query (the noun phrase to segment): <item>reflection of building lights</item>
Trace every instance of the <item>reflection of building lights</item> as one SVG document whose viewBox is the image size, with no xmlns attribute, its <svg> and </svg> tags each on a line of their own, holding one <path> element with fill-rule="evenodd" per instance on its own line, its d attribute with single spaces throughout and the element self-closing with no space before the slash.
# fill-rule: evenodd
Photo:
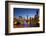
<svg viewBox="0 0 46 36">
<path fill-rule="evenodd" d="M 17 24 L 17 22 L 14 22 L 14 24 Z"/>
</svg>

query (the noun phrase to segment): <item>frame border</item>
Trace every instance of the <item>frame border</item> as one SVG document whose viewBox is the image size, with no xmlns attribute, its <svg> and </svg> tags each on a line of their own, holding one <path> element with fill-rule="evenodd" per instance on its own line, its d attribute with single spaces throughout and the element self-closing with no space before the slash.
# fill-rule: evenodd
<svg viewBox="0 0 46 36">
<path fill-rule="evenodd" d="M 35 33 L 33 34 L 38 33 L 44 33 L 45 31 L 45 3 L 35 2 L 26 2 L 22 1 L 24 2 L 20 1 L 5 1 L 5 35 L 13 35 L 24 34 L 30 34 Z M 33 32 L 28 32 L 16 33 L 9 33 L 8 28 L 8 4 L 9 2 L 14 3 L 22 3 L 33 4 L 42 4 L 43 6 L 43 31 Z"/>
</svg>

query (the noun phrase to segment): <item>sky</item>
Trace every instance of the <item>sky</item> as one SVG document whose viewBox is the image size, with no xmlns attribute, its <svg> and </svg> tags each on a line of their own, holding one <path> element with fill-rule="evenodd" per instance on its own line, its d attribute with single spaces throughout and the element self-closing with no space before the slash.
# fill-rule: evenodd
<svg viewBox="0 0 46 36">
<path fill-rule="evenodd" d="M 17 17 L 21 16 L 27 18 L 27 14 L 28 16 L 28 18 L 33 17 L 35 16 L 37 11 L 39 12 L 39 9 L 31 8 L 14 8 L 14 16 Z"/>
</svg>

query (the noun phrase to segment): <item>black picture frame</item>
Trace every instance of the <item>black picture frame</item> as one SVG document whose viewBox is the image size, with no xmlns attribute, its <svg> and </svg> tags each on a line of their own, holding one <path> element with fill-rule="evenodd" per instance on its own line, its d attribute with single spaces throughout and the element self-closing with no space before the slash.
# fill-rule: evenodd
<svg viewBox="0 0 46 36">
<path fill-rule="evenodd" d="M 5 1 L 5 35 L 13 35 L 24 34 L 31 34 L 35 33 L 33 34 L 38 33 L 44 33 L 45 31 L 45 3 L 35 2 L 26 2 L 22 1 L 24 2 L 20 1 Z M 42 4 L 43 6 L 43 31 L 33 32 L 28 32 L 16 33 L 9 33 L 8 28 L 8 4 L 9 2 L 14 3 L 23 3 L 34 4 Z"/>
</svg>

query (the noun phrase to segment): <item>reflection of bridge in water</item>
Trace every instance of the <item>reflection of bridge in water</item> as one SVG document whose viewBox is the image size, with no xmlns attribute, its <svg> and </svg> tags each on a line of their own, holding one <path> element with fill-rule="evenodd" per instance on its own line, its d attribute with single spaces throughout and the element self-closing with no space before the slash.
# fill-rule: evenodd
<svg viewBox="0 0 46 36">
<path fill-rule="evenodd" d="M 25 20 L 24 23 L 24 27 L 39 27 L 39 23 L 33 24 L 28 24 Z"/>
</svg>

